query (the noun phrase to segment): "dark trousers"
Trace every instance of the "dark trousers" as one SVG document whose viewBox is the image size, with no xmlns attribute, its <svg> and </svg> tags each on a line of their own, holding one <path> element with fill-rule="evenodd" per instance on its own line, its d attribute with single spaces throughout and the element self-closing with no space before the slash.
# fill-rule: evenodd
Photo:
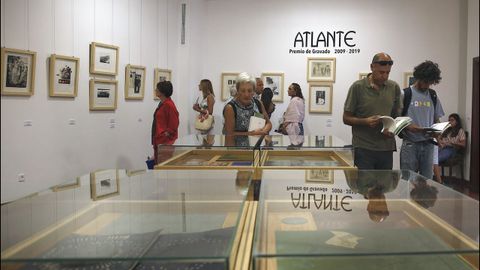
<svg viewBox="0 0 480 270">
<path fill-rule="evenodd" d="M 393 151 L 375 151 L 362 148 L 354 148 L 354 163 L 359 169 L 368 170 L 391 170 L 393 167 Z"/>
</svg>

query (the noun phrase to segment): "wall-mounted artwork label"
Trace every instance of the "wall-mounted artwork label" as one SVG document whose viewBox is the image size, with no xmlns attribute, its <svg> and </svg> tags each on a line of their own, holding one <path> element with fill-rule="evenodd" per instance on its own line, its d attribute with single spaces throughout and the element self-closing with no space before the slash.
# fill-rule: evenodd
<svg viewBox="0 0 480 270">
<path fill-rule="evenodd" d="M 354 30 L 340 30 L 338 31 L 299 31 L 294 34 L 293 41 L 293 46 L 289 50 L 289 54 L 332 54 L 330 53 L 339 54 L 359 54 L 361 49 L 357 48 L 356 37 L 357 32 Z"/>
</svg>

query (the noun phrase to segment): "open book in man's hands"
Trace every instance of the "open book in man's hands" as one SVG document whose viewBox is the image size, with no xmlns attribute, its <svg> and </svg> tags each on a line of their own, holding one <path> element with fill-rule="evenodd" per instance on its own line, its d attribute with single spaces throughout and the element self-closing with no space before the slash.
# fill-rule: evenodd
<svg viewBox="0 0 480 270">
<path fill-rule="evenodd" d="M 412 123 L 412 119 L 409 117 L 398 117 L 394 119 L 392 117 L 388 116 L 381 116 L 380 118 L 382 122 L 383 126 L 382 133 L 386 130 L 396 135 L 397 135 L 406 127 Z"/>
<path fill-rule="evenodd" d="M 427 133 L 429 132 L 434 133 L 438 133 L 442 134 L 444 131 L 450 127 L 450 123 L 448 122 L 443 122 L 439 123 L 436 123 L 429 127 L 424 128 L 424 129 Z"/>
</svg>

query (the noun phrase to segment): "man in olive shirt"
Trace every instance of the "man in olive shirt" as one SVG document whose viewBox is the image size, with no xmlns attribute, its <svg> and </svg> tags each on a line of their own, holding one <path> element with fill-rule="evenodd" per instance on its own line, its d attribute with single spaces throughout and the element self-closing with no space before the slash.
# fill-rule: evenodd
<svg viewBox="0 0 480 270">
<path fill-rule="evenodd" d="M 400 115 L 401 111 L 401 105 L 400 100 L 401 90 L 397 83 L 388 79 L 393 62 L 390 56 L 385 53 L 379 53 L 374 56 L 370 66 L 372 72 L 364 79 L 354 82 L 350 87 L 344 107 L 343 120 L 344 124 L 352 126 L 352 142 L 354 149 L 354 163 L 360 169 L 382 169 L 391 170 L 393 166 L 393 153 L 396 149 L 395 139 L 393 134 L 389 132 L 381 132 L 383 126 L 379 117 L 383 115 L 387 115 L 394 118 Z"/>
</svg>

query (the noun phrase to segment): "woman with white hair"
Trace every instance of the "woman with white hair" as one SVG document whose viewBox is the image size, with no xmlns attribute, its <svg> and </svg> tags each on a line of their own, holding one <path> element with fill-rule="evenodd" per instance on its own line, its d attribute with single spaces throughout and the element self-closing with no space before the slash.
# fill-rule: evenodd
<svg viewBox="0 0 480 270">
<path fill-rule="evenodd" d="M 267 113 L 262 103 L 258 100 L 253 98 L 256 84 L 255 78 L 244 72 L 239 74 L 236 80 L 236 86 L 237 94 L 225 107 L 223 112 L 225 120 L 224 127 L 224 131 L 226 135 L 266 135 L 271 131 L 272 126 Z M 266 122 L 264 127 L 253 131 L 248 131 L 250 119 L 251 116 L 255 116 L 265 118 Z"/>
</svg>

